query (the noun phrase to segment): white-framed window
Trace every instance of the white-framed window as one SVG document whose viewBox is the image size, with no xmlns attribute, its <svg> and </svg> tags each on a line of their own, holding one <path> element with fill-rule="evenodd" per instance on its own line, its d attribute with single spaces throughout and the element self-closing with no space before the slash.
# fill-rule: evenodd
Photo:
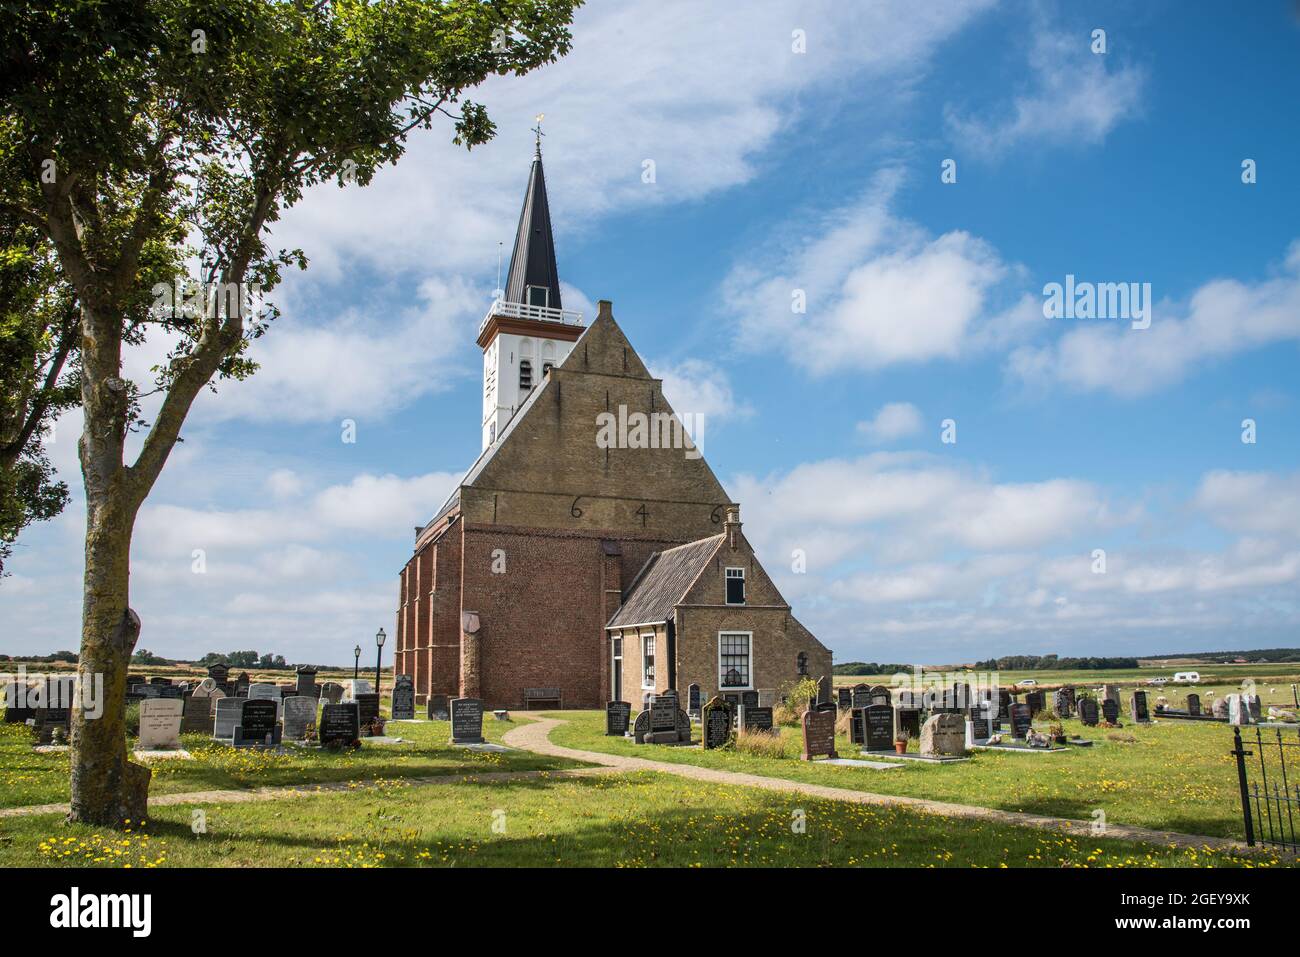
<svg viewBox="0 0 1300 957">
<path fill-rule="evenodd" d="M 726 567 L 725 572 L 725 603 L 729 605 L 743 605 L 745 601 L 745 569 L 740 567 Z"/>
<path fill-rule="evenodd" d="M 655 687 L 655 670 L 654 666 L 655 644 L 655 637 L 653 633 L 642 634 L 642 688 L 651 689 Z"/>
<path fill-rule="evenodd" d="M 752 632 L 719 632 L 718 640 L 719 686 L 720 690 L 752 690 Z"/>
</svg>

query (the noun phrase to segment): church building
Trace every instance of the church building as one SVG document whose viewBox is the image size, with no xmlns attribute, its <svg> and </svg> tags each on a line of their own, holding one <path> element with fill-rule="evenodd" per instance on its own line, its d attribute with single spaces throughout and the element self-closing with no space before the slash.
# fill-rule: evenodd
<svg viewBox="0 0 1300 957">
<path fill-rule="evenodd" d="M 803 674 L 829 682 L 832 653 L 802 626 L 758 561 L 742 530 L 739 511 L 693 443 L 655 441 L 609 441 L 611 421 L 648 420 L 655 436 L 682 435 L 681 423 L 616 321 L 609 301 L 600 301 L 594 322 L 563 307 L 540 148 L 534 156 L 505 286 L 479 326 L 477 342 L 483 351 L 482 452 L 436 515 L 416 532 L 413 554 L 401 572 L 396 625 L 396 669 L 414 677 L 417 703 L 436 695 L 479 697 L 488 708 L 598 708 L 610 700 L 627 700 L 640 709 L 648 694 L 699 685 L 702 697 L 758 692 L 766 705 Z"/>
</svg>

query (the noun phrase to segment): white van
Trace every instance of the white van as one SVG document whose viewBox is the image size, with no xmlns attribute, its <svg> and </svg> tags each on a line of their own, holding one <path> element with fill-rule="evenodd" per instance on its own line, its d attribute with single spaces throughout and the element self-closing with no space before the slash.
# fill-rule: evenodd
<svg viewBox="0 0 1300 957">
<path fill-rule="evenodd" d="M 1173 680 L 1177 683 L 1197 684 L 1200 680 L 1200 676 L 1198 672 L 1192 671 L 1175 673 Z"/>
</svg>

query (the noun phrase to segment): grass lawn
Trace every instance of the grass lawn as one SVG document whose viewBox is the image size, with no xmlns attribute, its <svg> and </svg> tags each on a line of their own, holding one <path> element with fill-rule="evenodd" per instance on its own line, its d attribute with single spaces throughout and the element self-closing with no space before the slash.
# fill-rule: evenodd
<svg viewBox="0 0 1300 957">
<path fill-rule="evenodd" d="M 953 820 L 911 810 L 867 807 L 741 787 L 710 784 L 645 772 L 576 779 L 541 778 L 507 782 L 450 781 L 426 786 L 395 780 L 290 800 L 204 805 L 207 833 L 192 834 L 190 806 L 160 807 L 146 828 L 125 834 L 65 823 L 53 814 L 0 820 L 0 866 L 145 867 L 190 866 L 235 867 L 264 866 L 349 867 L 400 866 L 930 866 L 1053 867 L 1271 865 L 1271 860 L 1238 861 L 1208 850 L 1182 850 L 1091 838 L 1081 839 L 985 822 Z"/>
<path fill-rule="evenodd" d="M 1064 721 L 1067 733 L 1094 740 L 1094 746 L 1049 754 L 1002 754 L 979 751 L 971 761 L 939 766 L 905 761 L 903 768 L 884 771 L 833 766 L 799 761 L 799 731 L 782 728 L 786 758 L 772 759 L 728 751 L 634 744 L 628 739 L 604 736 L 603 712 L 557 712 L 550 715 L 568 721 L 551 732 L 551 741 L 568 747 L 718 768 L 890 795 L 901 795 L 1090 821 L 1099 808 L 1109 822 L 1238 839 L 1243 837 L 1235 761 L 1229 754 L 1233 735 L 1228 725 L 1167 720 L 1144 726 L 1125 724 L 1119 733 L 1137 738 L 1131 743 L 1108 740 L 1105 728 L 1086 729 L 1076 720 Z M 842 757 L 856 756 L 856 750 L 841 735 L 836 746 Z"/>
<path fill-rule="evenodd" d="M 169 759 L 152 761 L 151 794 L 217 789 L 239 789 L 384 778 L 577 767 L 579 763 L 518 751 L 503 753 L 478 753 L 449 745 L 449 722 L 390 723 L 387 733 L 410 740 L 413 744 L 387 745 L 364 744 L 360 750 L 332 753 L 317 749 L 285 748 L 285 753 L 230 748 L 201 735 L 182 735 L 182 744 L 196 759 L 192 761 Z M 66 752 L 39 754 L 32 751 L 30 730 L 25 725 L 0 725 L 0 806 L 7 807 L 62 802 L 69 800 L 69 760 Z M 515 724 L 489 719 L 484 721 L 484 737 L 495 742 Z"/>
</svg>

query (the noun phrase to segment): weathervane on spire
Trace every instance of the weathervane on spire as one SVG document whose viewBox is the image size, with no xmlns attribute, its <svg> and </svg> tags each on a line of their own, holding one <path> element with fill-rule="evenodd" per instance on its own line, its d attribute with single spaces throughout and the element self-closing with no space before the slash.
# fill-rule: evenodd
<svg viewBox="0 0 1300 957">
<path fill-rule="evenodd" d="M 537 125 L 532 131 L 536 134 L 536 138 L 535 155 L 540 159 L 541 149 L 541 138 L 544 134 L 541 129 L 541 125 L 545 115 L 544 113 L 538 113 L 535 118 Z"/>
</svg>

